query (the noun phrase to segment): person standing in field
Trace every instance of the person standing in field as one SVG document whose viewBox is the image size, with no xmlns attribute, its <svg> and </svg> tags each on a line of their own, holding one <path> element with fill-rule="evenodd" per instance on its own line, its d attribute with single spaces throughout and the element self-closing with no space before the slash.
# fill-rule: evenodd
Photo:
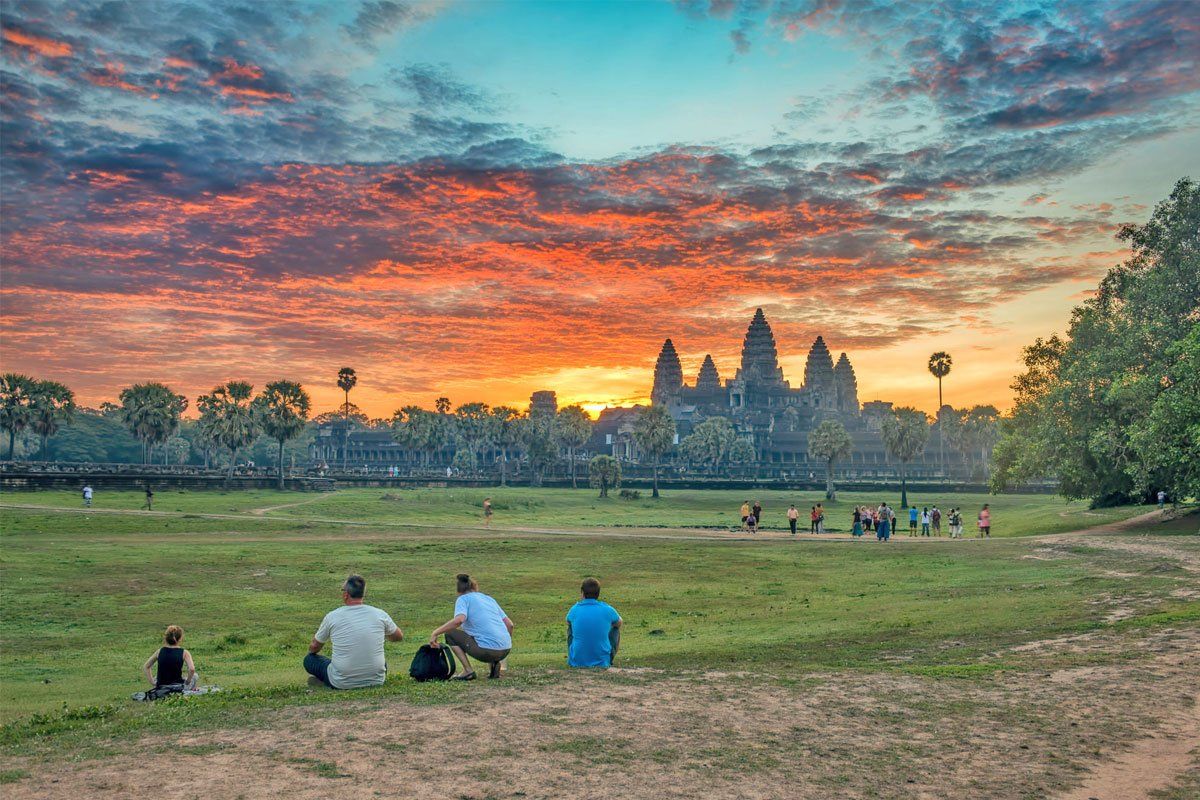
<svg viewBox="0 0 1200 800">
<path fill-rule="evenodd" d="M 747 520 L 751 513 L 751 508 L 748 500 L 743 502 L 740 510 L 741 516 L 741 521 L 743 530 L 747 529 Z"/>
<path fill-rule="evenodd" d="M 1157 504 L 1160 511 L 1164 510 L 1167 497 L 1166 491 L 1160 489 L 1157 493 Z"/>
<path fill-rule="evenodd" d="M 825 514 L 822 503 L 818 503 L 816 507 L 818 516 L 817 517 L 817 533 L 824 533 L 824 528 Z"/>
<path fill-rule="evenodd" d="M 148 511 L 152 510 L 152 505 L 154 494 L 148 481 L 145 486 L 145 501 L 142 508 Z"/>
<path fill-rule="evenodd" d="M 988 504 L 985 503 L 978 516 L 978 520 L 979 534 L 980 538 L 990 538 L 991 516 Z"/>
<path fill-rule="evenodd" d="M 940 537 L 941 535 L 941 521 L 942 515 L 939 508 L 935 505 L 932 509 L 931 514 L 931 518 L 934 535 Z"/>
<path fill-rule="evenodd" d="M 961 538 L 962 532 L 962 515 L 961 510 L 956 507 L 951 509 L 950 516 L 950 534 L 952 538 Z"/>
<path fill-rule="evenodd" d="M 751 513 L 747 518 L 746 523 L 749 533 L 754 534 L 758 533 L 758 520 L 752 511 Z"/>
<path fill-rule="evenodd" d="M 762 518 L 762 507 L 758 500 L 755 500 L 751 509 L 751 513 L 755 520 L 756 526 L 761 526 Z"/>
<path fill-rule="evenodd" d="M 818 533 L 818 525 L 819 515 L 816 506 L 812 506 L 810 513 L 810 532 L 814 534 Z"/>
<path fill-rule="evenodd" d="M 875 518 L 874 513 L 874 509 L 868 506 L 864 506 L 862 509 L 864 525 L 864 530 L 870 532 L 873 530 Z"/>
<path fill-rule="evenodd" d="M 464 672 L 452 679 L 467 681 L 476 679 L 476 673 L 470 661 L 471 657 L 490 664 L 489 678 L 500 678 L 501 662 L 511 653 L 513 623 L 493 598 L 479 591 L 477 581 L 465 573 L 456 575 L 457 598 L 454 609 L 454 617 L 433 631 L 429 640 L 430 646 L 439 647 L 439 639 L 444 633 L 446 641 L 463 666 Z"/>
<path fill-rule="evenodd" d="M 890 539 L 891 527 L 891 521 L 886 504 L 882 504 L 876 522 L 876 529 L 877 541 L 887 541 Z"/>
<path fill-rule="evenodd" d="M 794 503 L 789 506 L 787 514 L 791 535 L 796 535 L 797 531 L 798 511 Z"/>
<path fill-rule="evenodd" d="M 909 535 L 912 536 L 916 535 L 918 516 L 919 512 L 915 506 L 911 506 L 909 509 Z"/>
<path fill-rule="evenodd" d="M 930 529 L 931 521 L 930 512 L 928 507 L 923 507 L 921 514 L 921 532 L 923 536 L 930 536 Z"/>
<path fill-rule="evenodd" d="M 595 578 L 586 578 L 580 588 L 581 598 L 569 611 L 566 617 L 567 633 L 568 665 L 573 668 L 610 667 L 618 651 L 623 620 L 613 607 L 599 600 L 600 584 Z"/>
<path fill-rule="evenodd" d="M 863 536 L 863 527 L 862 512 L 860 508 L 856 507 L 853 512 L 852 519 L 852 536 L 856 538 Z"/>
<path fill-rule="evenodd" d="M 342 587 L 343 605 L 325 615 L 310 643 L 309 651 L 303 660 L 303 667 L 308 674 L 333 689 L 349 689 L 383 685 L 387 671 L 384 641 L 401 642 L 404 635 L 388 614 L 381 609 L 364 604 L 365 580 L 362 576 L 355 574 L 348 577 Z M 332 643 L 332 658 L 320 655 L 325 643 Z"/>
<path fill-rule="evenodd" d="M 489 497 L 484 499 L 483 504 L 483 511 L 485 527 L 490 527 L 493 514 L 493 508 L 491 498 Z"/>
<path fill-rule="evenodd" d="M 888 515 L 889 523 L 889 535 L 894 533 L 896 529 L 896 514 L 893 508 L 885 503 L 885 508 Z"/>
<path fill-rule="evenodd" d="M 92 506 L 93 494 L 93 490 L 89 483 L 86 482 L 82 490 L 82 497 L 85 508 L 89 508 Z"/>
</svg>

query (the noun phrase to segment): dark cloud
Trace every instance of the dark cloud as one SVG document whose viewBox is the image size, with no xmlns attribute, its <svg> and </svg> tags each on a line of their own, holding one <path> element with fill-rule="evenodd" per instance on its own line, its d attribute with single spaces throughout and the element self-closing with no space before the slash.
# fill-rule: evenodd
<svg viewBox="0 0 1200 800">
<path fill-rule="evenodd" d="M 368 0 L 361 4 L 352 23 L 343 28 L 349 37 L 367 49 L 374 49 L 378 41 L 419 20 L 422 14 L 412 4 L 398 0 Z"/>
</svg>

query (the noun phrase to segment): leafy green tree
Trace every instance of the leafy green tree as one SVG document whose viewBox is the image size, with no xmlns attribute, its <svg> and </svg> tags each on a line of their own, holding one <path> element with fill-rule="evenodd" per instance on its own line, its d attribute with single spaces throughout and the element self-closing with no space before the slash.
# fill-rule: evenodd
<svg viewBox="0 0 1200 800">
<path fill-rule="evenodd" d="M 882 437 L 887 453 L 899 461 L 902 493 L 901 504 L 902 508 L 907 508 L 906 477 L 907 463 L 924 453 L 929 435 L 929 428 L 926 416 L 922 411 L 908 407 L 894 408 L 891 414 L 884 417 L 881 429 Z"/>
<path fill-rule="evenodd" d="M 519 446 L 520 440 L 520 412 L 514 408 L 506 406 L 498 406 L 492 408 L 493 425 L 496 444 L 501 450 L 501 486 L 507 486 L 508 461 L 511 450 Z"/>
<path fill-rule="evenodd" d="M 577 488 L 575 456 L 577 448 L 585 444 L 592 434 L 593 422 L 581 406 L 576 404 L 563 407 L 558 410 L 554 422 L 553 436 L 557 445 L 567 449 L 570 474 L 573 488 Z"/>
<path fill-rule="evenodd" d="M 286 442 L 298 436 L 305 430 L 311 407 L 311 400 L 308 394 L 298 382 L 280 380 L 266 384 L 263 391 L 254 401 L 254 406 L 263 431 L 278 443 L 278 485 L 280 490 L 284 490 L 284 455 Z"/>
<path fill-rule="evenodd" d="M 1138 477 L 1142 485 L 1148 485 L 1161 475 L 1160 486 L 1177 502 L 1183 498 L 1200 498 L 1200 323 L 1187 334 L 1183 340 L 1170 348 L 1166 354 L 1171 363 L 1162 382 L 1162 389 L 1155 398 L 1146 415 L 1137 421 L 1130 432 L 1131 443 L 1142 456 L 1142 469 Z"/>
<path fill-rule="evenodd" d="M 439 445 L 437 437 L 437 424 L 434 413 L 415 405 L 408 405 L 394 412 L 392 420 L 392 438 L 406 448 L 420 453 L 424 464 L 428 466 L 432 452 L 436 451 Z"/>
<path fill-rule="evenodd" d="M 143 463 L 147 463 L 154 447 L 164 443 L 178 431 L 182 414 L 189 407 L 187 398 L 174 392 L 163 383 L 151 382 L 127 387 L 119 395 L 122 418 L 128 428 L 142 443 Z"/>
<path fill-rule="evenodd" d="M 710 470 L 714 474 L 729 457 L 730 450 L 738 439 L 735 429 L 730 421 L 723 417 L 710 417 L 697 425 L 693 430 L 680 444 L 680 449 L 689 461 L 709 466 Z"/>
<path fill-rule="evenodd" d="M 187 439 L 180 436 L 175 436 L 168 440 L 165 446 L 166 451 L 170 457 L 170 462 L 177 465 L 181 465 L 186 463 L 192 449 L 191 442 Z"/>
<path fill-rule="evenodd" d="M 15 452 L 15 437 L 28 427 L 32 421 L 32 398 L 36 381 L 28 376 L 16 373 L 6 373 L 0 376 L 0 426 L 9 434 L 8 459 L 13 460 Z"/>
<path fill-rule="evenodd" d="M 520 418 L 518 425 L 518 436 L 529 464 L 530 472 L 530 485 L 540 484 L 542 472 L 558 455 L 558 449 L 554 439 L 554 424 L 556 416 L 550 413 L 543 413 L 531 408 L 529 413 Z"/>
<path fill-rule="evenodd" d="M 62 383 L 46 380 L 33 381 L 30 409 L 31 413 L 31 428 L 40 438 L 39 458 L 45 461 L 48 457 L 48 441 L 59 429 L 62 425 L 67 424 L 73 419 L 76 409 L 76 405 L 73 391 Z"/>
<path fill-rule="evenodd" d="M 620 462 L 612 456 L 602 454 L 593 457 L 589 463 L 589 475 L 590 485 L 595 488 L 599 488 L 599 498 L 608 498 L 609 488 L 619 488 L 621 481 L 621 469 Z"/>
<path fill-rule="evenodd" d="M 852 439 L 841 422 L 834 420 L 824 420 L 810 434 L 808 440 L 808 457 L 824 462 L 826 466 L 826 500 L 835 500 L 836 496 L 833 479 L 834 467 L 836 461 L 849 457 L 853 449 Z"/>
<path fill-rule="evenodd" d="M 1133 255 L 1106 275 L 1094 296 L 1075 308 L 1066 337 L 1038 340 L 1024 351 L 1025 371 L 1014 384 L 1016 401 L 995 451 L 992 484 L 996 489 L 1035 478 L 1057 477 L 1061 493 L 1070 498 L 1090 497 L 1097 506 L 1128 502 L 1161 488 L 1178 497 L 1194 493 L 1186 464 L 1192 451 L 1179 429 L 1172 431 L 1163 421 L 1175 419 L 1170 409 L 1190 409 L 1189 381 L 1177 380 L 1179 363 L 1188 361 L 1190 339 L 1200 318 L 1200 185 L 1184 177 L 1143 226 L 1125 226 L 1117 237 L 1129 243 Z"/>
<path fill-rule="evenodd" d="M 454 412 L 454 430 L 459 452 L 464 448 L 471 454 L 471 470 L 477 468 L 482 453 L 494 441 L 494 418 L 488 405 L 484 403 L 474 402 L 461 405 Z"/>
<path fill-rule="evenodd" d="M 208 413 L 214 439 L 229 451 L 230 457 L 226 479 L 226 487 L 230 483 L 237 460 L 237 451 L 250 444 L 258 437 L 260 430 L 260 420 L 252 398 L 253 388 L 250 383 L 239 381 L 231 381 L 216 387 L 207 395 L 200 398 L 199 403 L 202 409 L 202 418 Z"/>
<path fill-rule="evenodd" d="M 662 458 L 668 454 L 674 447 L 676 428 L 674 420 L 663 405 L 651 405 L 642 410 L 635 421 L 633 431 L 633 437 L 640 451 L 651 459 L 653 467 L 653 483 L 652 498 L 659 498 L 659 470 Z"/>
<path fill-rule="evenodd" d="M 738 465 L 747 464 L 757 464 L 757 452 L 753 444 L 749 440 L 742 438 L 736 438 L 734 442 L 730 445 L 727 455 L 729 463 Z"/>
</svg>

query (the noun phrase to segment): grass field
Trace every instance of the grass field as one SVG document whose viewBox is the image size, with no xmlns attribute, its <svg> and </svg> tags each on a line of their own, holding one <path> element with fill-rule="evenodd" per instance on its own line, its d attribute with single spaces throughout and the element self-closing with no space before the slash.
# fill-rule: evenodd
<svg viewBox="0 0 1200 800">
<path fill-rule="evenodd" d="M 1158 661 L 1200 641 L 1200 540 L 1196 516 L 1130 531 L 1048 537 L 1145 513 L 1145 507 L 1095 511 L 1048 496 L 911 498 L 974 510 L 991 503 L 999 541 L 796 541 L 784 536 L 719 538 L 736 523 L 742 492 L 672 492 L 660 501 L 597 500 L 592 491 L 519 489 L 490 491 L 497 508 L 496 530 L 478 530 L 481 490 L 352 490 L 320 495 L 280 493 L 158 493 L 155 516 L 137 513 L 139 493 L 98 492 L 96 513 L 80 514 L 74 493 L 6 493 L 0 500 L 0 710 L 3 780 L 32 797 L 51 790 L 36 775 L 67 760 L 132 757 L 141 738 L 181 737 L 166 753 L 210 760 L 241 746 L 237 729 L 268 729 L 287 746 L 264 756 L 322 796 L 321 781 L 346 781 L 374 770 L 370 749 L 357 766 L 296 739 L 295 715 L 329 720 L 396 709 L 419 725 L 436 725 L 435 707 L 474 708 L 494 695 L 502 728 L 521 719 L 528 741 L 494 746 L 487 767 L 502 777 L 510 762 L 579 761 L 581 767 L 700 764 L 676 780 L 723 781 L 767 767 L 782 776 L 797 767 L 730 732 L 711 742 L 704 732 L 724 723 L 704 720 L 729 703 L 789 707 L 792 728 L 763 730 L 787 749 L 809 736 L 831 748 L 830 731 L 911 731 L 937 737 L 940 725 L 1004 724 L 1049 748 L 1059 721 L 1090 702 L 1084 686 L 1043 684 L 1042 676 L 1078 669 L 1111 670 L 1122 678 L 1098 687 L 1113 707 L 1090 718 L 1080 762 L 1159 719 L 1154 713 L 1190 707 L 1182 698 L 1200 670 Z M 412 651 L 452 612 L 454 573 L 474 573 L 517 623 L 511 679 L 499 685 L 416 685 L 405 676 Z M 368 576 L 368 601 L 388 610 L 410 638 L 388 648 L 391 677 L 383 689 L 345 694 L 309 690 L 299 663 L 320 617 L 339 602 L 339 582 L 352 570 Z M 619 671 L 585 676 L 563 670 L 564 614 L 585 575 L 597 576 L 627 623 Z M 222 695 L 148 706 L 125 701 L 142 684 L 139 668 L 168 623 L 181 624 L 203 678 L 228 690 Z M 592 702 L 629 695 L 623 703 L 593 712 L 615 726 L 629 704 L 650 703 L 674 692 L 698 736 L 678 743 L 668 731 L 614 737 L 624 745 L 558 735 L 579 710 L 580 691 Z M 1062 754 L 1037 764 L 1037 786 L 1067 787 L 1076 779 L 1079 764 Z M 860 778 L 840 772 L 811 780 L 814 791 L 843 785 L 847 796 L 911 796 L 858 785 Z M 883 770 L 896 767 L 893 742 L 887 759 L 829 751 L 826 761 Z M 788 502 L 811 503 L 817 498 L 763 492 L 757 495 L 779 528 Z M 994 779 L 1017 792 L 978 796 L 1039 796 L 1020 770 Z M 844 495 L 829 511 L 831 529 L 853 504 L 892 497 Z M 93 766 L 60 790 L 97 794 Z M 575 796 L 531 783 L 526 796 Z M 273 783 L 228 795 L 269 796 Z M 1157 670 L 1163 673 L 1149 688 L 1136 680 Z M 796 723 L 826 706 L 828 719 Z M 122 782 L 114 797 L 137 788 Z M 971 784 L 943 776 L 944 786 Z M 631 717 L 630 731 L 650 722 Z"/>
</svg>

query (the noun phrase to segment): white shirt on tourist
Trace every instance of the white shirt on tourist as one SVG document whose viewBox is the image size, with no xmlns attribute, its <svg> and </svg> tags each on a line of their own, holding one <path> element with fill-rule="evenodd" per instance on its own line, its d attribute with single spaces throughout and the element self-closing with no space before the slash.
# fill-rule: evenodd
<svg viewBox="0 0 1200 800">
<path fill-rule="evenodd" d="M 325 616 L 313 638 L 323 643 L 332 641 L 333 648 L 332 661 L 328 670 L 330 684 L 339 689 L 347 689 L 381 685 L 386 680 L 386 663 L 384 651 L 384 637 L 396 631 L 397 626 L 388 614 L 382 610 L 365 604 L 340 606 Z"/>
</svg>

